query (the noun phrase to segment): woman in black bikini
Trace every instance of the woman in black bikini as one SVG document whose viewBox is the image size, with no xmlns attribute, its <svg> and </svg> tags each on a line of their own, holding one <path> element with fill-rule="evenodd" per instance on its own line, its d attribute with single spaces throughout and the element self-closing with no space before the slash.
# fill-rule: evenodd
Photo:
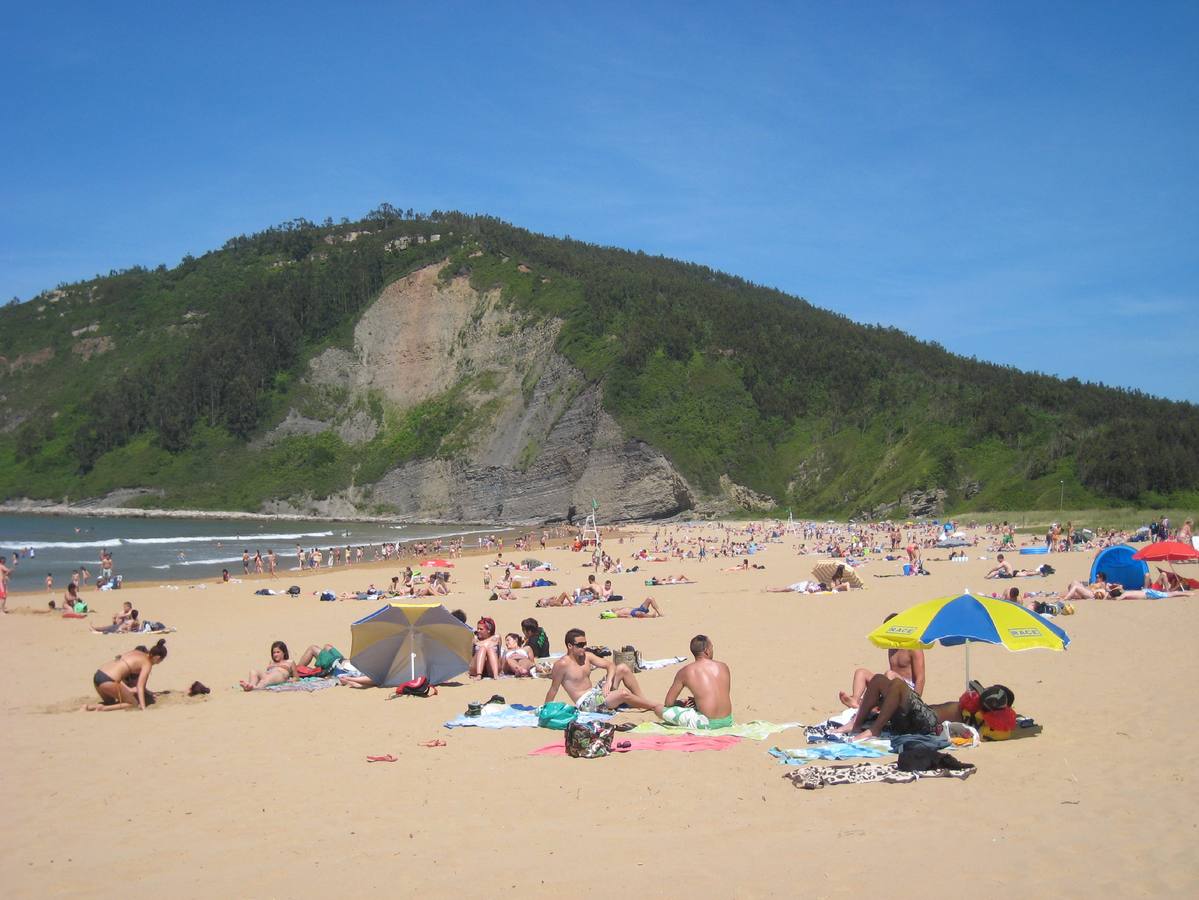
<svg viewBox="0 0 1199 900">
<path fill-rule="evenodd" d="M 98 705 L 90 704 L 83 708 L 87 711 L 107 711 L 137 707 L 143 711 L 146 707 L 146 686 L 152 668 L 167 657 L 166 639 L 161 639 L 147 651 L 139 648 L 120 655 L 97 670 L 92 681 L 102 702 Z M 136 687 L 132 688 L 124 682 L 132 676 L 136 676 Z"/>
</svg>

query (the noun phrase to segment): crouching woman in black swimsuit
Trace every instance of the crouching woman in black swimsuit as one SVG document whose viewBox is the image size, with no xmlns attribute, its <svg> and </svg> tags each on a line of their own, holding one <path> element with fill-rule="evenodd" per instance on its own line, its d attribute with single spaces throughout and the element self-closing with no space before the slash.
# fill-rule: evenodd
<svg viewBox="0 0 1199 900">
<path fill-rule="evenodd" d="M 136 707 L 142 710 L 146 709 L 146 686 L 152 668 L 167 657 L 166 639 L 161 639 L 147 651 L 140 648 L 124 653 L 97 670 L 92 680 L 102 704 L 89 704 L 83 708 L 87 711 L 109 711 Z M 131 688 L 126 682 L 131 676 L 136 678 L 136 688 Z"/>
</svg>

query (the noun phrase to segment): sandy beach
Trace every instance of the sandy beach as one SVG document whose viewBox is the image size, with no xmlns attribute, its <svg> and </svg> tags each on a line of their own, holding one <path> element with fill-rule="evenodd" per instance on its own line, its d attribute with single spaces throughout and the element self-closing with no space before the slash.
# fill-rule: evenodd
<svg viewBox="0 0 1199 900">
<path fill-rule="evenodd" d="M 1197 835 L 1194 652 L 1190 638 L 1199 628 L 1199 599 L 1076 603 L 1077 615 L 1057 619 L 1074 640 L 1067 652 L 1012 652 L 977 644 L 970 654 L 973 676 L 1014 689 L 1017 710 L 1045 726 L 1038 737 L 961 751 L 979 769 L 972 778 L 796 790 L 766 750 L 805 745 L 801 729 L 716 752 L 622 754 L 599 760 L 534 757 L 528 751 L 562 738 L 556 731 L 442 728 L 470 702 L 500 693 L 510 702 L 540 704 L 547 680 L 462 681 L 430 699 L 389 699 L 391 690 L 332 689 L 314 693 L 242 693 L 237 680 L 267 663 L 270 642 L 284 639 L 296 654 L 308 644 L 330 642 L 350 653 L 350 623 L 379 607 L 378 602 L 318 602 L 313 590 L 347 591 L 387 582 L 395 564 L 282 574 L 271 586 L 302 585 L 300 598 L 254 596 L 270 580 L 132 585 L 119 592 L 85 592 L 100 626 L 127 599 L 149 619 L 177 627 L 149 686 L 172 692 L 145 713 L 82 714 L 96 666 L 149 637 L 92 635 L 85 622 L 31 612 L 47 605 L 44 593 L 10 596 L 11 615 L 0 618 L 0 650 L 20 663 L 3 701 L 0 872 L 6 897 L 117 896 L 135 888 L 179 896 L 284 897 L 364 889 L 390 896 L 594 896 L 611 894 L 671 897 L 696 890 L 717 897 L 973 894 L 1179 896 L 1199 891 L 1193 843 Z M 600 606 L 533 610 L 539 589 L 521 591 L 515 602 L 487 602 L 480 555 L 459 560 L 446 606 L 496 618 L 501 632 L 518 631 L 521 618 L 537 616 L 558 652 L 567 628 L 583 627 L 592 643 L 635 646 L 649 659 L 685 654 L 690 637 L 702 631 L 732 670 L 735 718 L 814 723 L 837 711 L 855 666 L 885 669 L 885 654 L 864 639 L 886 613 L 964 589 L 1059 588 L 1088 574 L 1092 553 L 1054 554 L 1052 578 L 984 582 L 992 554 L 974 547 L 966 564 L 949 564 L 926 552 L 929 577 L 891 577 L 899 564 L 872 560 L 860 571 L 868 589 L 834 596 L 766 593 L 761 589 L 807 578 L 818 556 L 799 556 L 789 537 L 754 557 L 766 569 L 722 573 L 731 560 L 672 561 L 611 578 L 634 603 L 652 594 L 666 615 L 655 620 L 599 620 Z M 963 650 L 929 650 L 926 700 L 955 700 L 964 686 Z M 563 588 L 586 581 L 585 555 L 558 548 L 543 553 Z M 661 700 L 675 672 L 667 668 L 639 676 L 648 696 Z M 682 572 L 696 580 L 692 585 L 646 588 L 643 578 Z M 648 539 L 632 532 L 608 551 L 627 558 Z M 206 698 L 184 696 L 195 679 L 213 689 Z M 366 756 L 391 753 L 397 763 L 367 763 Z M 621 714 L 619 721 L 649 721 L 649 714 Z M 436 737 L 448 746 L 430 749 L 418 745 Z"/>
</svg>

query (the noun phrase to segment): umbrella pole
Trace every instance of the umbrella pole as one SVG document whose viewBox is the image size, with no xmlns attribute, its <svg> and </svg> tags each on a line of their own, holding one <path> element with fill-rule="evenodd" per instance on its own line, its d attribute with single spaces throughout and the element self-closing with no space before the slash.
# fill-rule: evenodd
<svg viewBox="0 0 1199 900">
<path fill-rule="evenodd" d="M 411 680 L 415 680 L 415 661 L 416 655 L 413 651 L 410 658 L 411 666 L 411 674 L 410 676 Z"/>
<path fill-rule="evenodd" d="M 965 648 L 966 685 L 969 690 L 970 680 L 970 641 L 967 640 L 964 644 Z"/>
</svg>

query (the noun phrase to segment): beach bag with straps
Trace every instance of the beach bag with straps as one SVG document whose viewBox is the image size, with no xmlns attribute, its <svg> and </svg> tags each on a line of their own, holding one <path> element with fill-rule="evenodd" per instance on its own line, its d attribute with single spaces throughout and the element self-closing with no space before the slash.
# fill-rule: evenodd
<svg viewBox="0 0 1199 900">
<path fill-rule="evenodd" d="M 564 738 L 567 755 L 574 758 L 584 758 L 589 759 L 607 756 L 611 753 L 616 726 L 608 722 L 581 722 L 575 721 L 566 727 Z"/>
</svg>

